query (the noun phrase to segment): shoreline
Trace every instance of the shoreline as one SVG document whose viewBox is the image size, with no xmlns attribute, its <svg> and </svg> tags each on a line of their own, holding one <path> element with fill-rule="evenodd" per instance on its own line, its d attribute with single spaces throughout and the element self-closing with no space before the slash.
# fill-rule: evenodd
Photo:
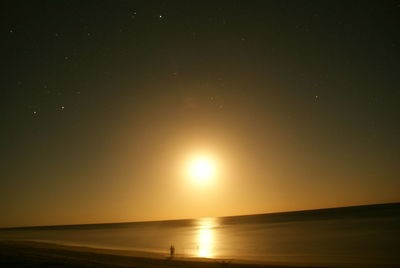
<svg viewBox="0 0 400 268">
<path fill-rule="evenodd" d="M 326 265 L 288 264 L 265 263 L 233 259 L 219 259 L 177 256 L 171 259 L 167 254 L 155 253 L 143 251 L 110 249 L 73 245 L 68 245 L 53 243 L 32 241 L 14 240 L 0 240 L 0 266 L 5 267 L 150 267 L 154 268 L 161 267 L 208 267 L 267 268 L 280 268 L 321 267 L 334 267 Z"/>
</svg>

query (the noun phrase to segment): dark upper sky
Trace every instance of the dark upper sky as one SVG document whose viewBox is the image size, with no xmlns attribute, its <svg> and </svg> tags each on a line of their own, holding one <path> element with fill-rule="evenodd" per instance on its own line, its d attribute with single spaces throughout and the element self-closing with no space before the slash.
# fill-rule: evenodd
<svg viewBox="0 0 400 268">
<path fill-rule="evenodd" d="M 400 201 L 400 100 L 399 35 L 400 1 L 2 1 L 1 6 L 1 123 L 0 226 L 139 220 L 241 214 L 356 204 Z M 218 183 L 207 189 L 183 189 L 176 167 L 183 165 L 182 157 L 194 150 L 206 151 L 219 159 L 222 172 Z"/>
</svg>

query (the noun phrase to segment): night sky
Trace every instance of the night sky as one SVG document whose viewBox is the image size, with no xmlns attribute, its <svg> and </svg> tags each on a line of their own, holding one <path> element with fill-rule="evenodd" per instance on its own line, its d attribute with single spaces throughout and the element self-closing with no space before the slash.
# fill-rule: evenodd
<svg viewBox="0 0 400 268">
<path fill-rule="evenodd" d="M 1 121 L 0 226 L 44 225 L 186 218 L 245 214 L 400 201 L 400 38 L 399 33 L 400 1 L 1 1 Z M 204 150 L 218 159 L 219 174 L 209 186 L 192 186 L 182 175 L 186 155 Z"/>
</svg>

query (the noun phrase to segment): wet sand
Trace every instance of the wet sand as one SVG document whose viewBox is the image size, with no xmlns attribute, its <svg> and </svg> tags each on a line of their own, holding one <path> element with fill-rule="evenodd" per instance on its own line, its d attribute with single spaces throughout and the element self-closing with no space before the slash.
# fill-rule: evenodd
<svg viewBox="0 0 400 268">
<path fill-rule="evenodd" d="M 188 258 L 178 257 L 171 259 L 166 255 L 144 252 L 120 250 L 103 249 L 75 246 L 70 246 L 38 242 L 22 241 L 0 241 L 0 267 L 149 267 L 153 268 L 162 267 L 199 267 L 209 268 L 213 267 L 258 268 L 271 268 L 275 267 L 279 268 L 290 267 L 309 267 L 311 266 L 298 265 L 268 264 L 246 263 L 239 260 L 229 260 L 196 258 Z"/>
</svg>

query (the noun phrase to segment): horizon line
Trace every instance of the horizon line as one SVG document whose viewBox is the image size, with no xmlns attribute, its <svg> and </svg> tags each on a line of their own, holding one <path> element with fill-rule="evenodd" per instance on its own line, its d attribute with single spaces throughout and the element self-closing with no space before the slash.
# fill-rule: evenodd
<svg viewBox="0 0 400 268">
<path fill-rule="evenodd" d="M 145 220 L 133 221 L 111 222 L 84 223 L 66 224 L 42 225 L 18 226 L 0 227 L 0 230 L 9 229 L 13 229 L 36 228 L 48 228 L 57 227 L 78 226 L 101 225 L 121 224 L 140 223 L 163 222 L 179 221 L 200 219 L 203 218 L 221 218 L 240 217 L 262 215 L 267 215 L 289 213 L 302 212 L 311 211 L 324 210 L 335 209 L 356 207 L 371 206 L 387 205 L 394 204 L 400 204 L 400 200 L 395 202 L 377 203 L 360 204 L 356 205 L 342 206 L 316 208 L 308 209 L 292 210 L 272 212 L 259 213 L 249 214 L 229 215 L 219 216 L 211 216 L 191 218 L 164 219 L 156 220 Z"/>
</svg>

